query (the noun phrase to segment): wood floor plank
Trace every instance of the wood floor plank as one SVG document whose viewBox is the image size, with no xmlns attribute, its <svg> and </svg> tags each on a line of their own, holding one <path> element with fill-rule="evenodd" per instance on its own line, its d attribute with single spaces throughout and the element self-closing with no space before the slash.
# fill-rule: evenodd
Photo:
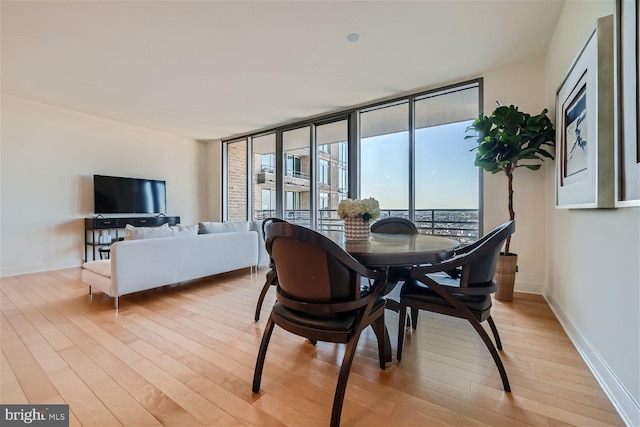
<svg viewBox="0 0 640 427">
<path fill-rule="evenodd" d="M 51 381 L 47 373 L 38 363 L 34 356 L 11 326 L 3 314 L 0 319 L 1 327 L 1 341 L 2 351 L 6 358 L 18 381 L 20 387 L 30 403 L 36 403 L 48 401 L 58 395 L 58 391 Z M 11 318 L 19 315 L 17 314 L 11 314 Z"/>
<path fill-rule="evenodd" d="M 152 426 L 162 424 L 154 417 L 116 382 L 98 365 L 91 360 L 80 350 L 76 347 L 70 347 L 58 352 L 61 356 L 74 371 L 96 395 L 123 425 Z"/>
<path fill-rule="evenodd" d="M 46 373 L 52 383 L 64 399 L 74 407 L 74 412 L 80 422 L 95 425 L 121 425 L 111 413 L 66 363 L 59 353 L 54 350 L 22 314 L 11 316 L 7 319 L 37 362 Z"/>
<path fill-rule="evenodd" d="M 80 282 L 80 269 L 68 269 L 0 279 L 1 373 L 0 400 L 36 403 L 70 403 L 70 425 L 148 425 L 187 426 L 216 425 L 296 425 L 327 426 L 344 345 L 320 342 L 316 345 L 276 327 L 267 353 L 260 393 L 250 392 L 254 365 L 263 330 L 275 297 L 273 290 L 267 293 L 259 323 L 252 320 L 258 295 L 264 283 L 264 271 L 251 275 L 248 269 L 124 296 L 119 311 L 113 310 L 113 299 L 99 292 L 89 295 L 87 286 Z M 601 426 L 624 424 L 541 296 L 517 294 L 511 304 L 495 300 L 493 314 L 505 348 L 501 353 L 512 384 L 513 393 L 505 393 L 494 363 L 483 342 L 466 321 L 421 311 L 417 331 L 407 335 L 403 360 L 389 363 L 384 371 L 378 367 L 376 337 L 369 328 L 361 335 L 348 383 L 342 417 L 343 426 L 431 425 L 436 426 L 568 426 Z M 395 355 L 398 315 L 388 311 L 386 321 Z"/>
<path fill-rule="evenodd" d="M 18 380 L 3 352 L 1 352 L 0 367 L 1 376 L 0 381 L 0 402 L 7 404 L 27 404 L 28 400 L 22 389 Z"/>
<path fill-rule="evenodd" d="M 186 410 L 201 422 L 207 425 L 238 425 L 237 420 L 220 410 L 197 393 L 189 388 L 166 372 L 160 369 L 149 360 L 93 323 L 83 319 L 76 319 L 84 329 L 98 337 L 102 342 L 106 343 L 106 348 L 134 369 L 143 377 L 180 406 Z"/>
<path fill-rule="evenodd" d="M 150 384 L 126 363 L 111 353 L 81 328 L 67 319 L 59 323 L 62 330 L 95 362 L 109 371 L 110 375 L 153 415 L 165 425 L 189 426 L 204 425 L 176 403 L 170 399 L 154 386 Z M 62 316 L 68 316 L 75 317 L 80 307 L 68 304 L 68 297 L 62 296 L 58 293 L 52 291 L 45 281 L 40 281 L 41 275 L 33 282 L 40 284 L 39 291 L 47 296 L 47 300 L 58 309 Z M 89 311 L 90 318 L 105 313 L 109 313 L 109 318 L 113 321 L 115 312 L 111 310 Z M 89 302 L 93 302 L 92 298 L 85 296 L 80 299 L 74 298 L 82 304 Z"/>
</svg>

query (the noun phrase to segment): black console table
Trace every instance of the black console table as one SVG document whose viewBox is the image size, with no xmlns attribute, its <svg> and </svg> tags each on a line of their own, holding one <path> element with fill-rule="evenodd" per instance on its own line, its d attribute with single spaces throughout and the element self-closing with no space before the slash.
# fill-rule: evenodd
<svg viewBox="0 0 640 427">
<path fill-rule="evenodd" d="M 94 217 L 89 218 L 85 218 L 85 261 L 88 261 L 89 247 L 92 247 L 92 259 L 96 260 L 96 247 L 109 246 L 109 243 L 99 243 L 96 238 L 96 232 L 103 230 L 115 230 L 115 238 L 113 242 L 119 240 L 119 230 L 124 229 L 127 224 L 138 227 L 150 227 L 159 226 L 166 224 L 173 226 L 177 225 L 180 221 L 180 216 L 157 216 L 153 217 L 147 216 L 141 216 L 139 217 L 126 217 L 106 218 L 102 217 L 98 218 Z"/>
</svg>

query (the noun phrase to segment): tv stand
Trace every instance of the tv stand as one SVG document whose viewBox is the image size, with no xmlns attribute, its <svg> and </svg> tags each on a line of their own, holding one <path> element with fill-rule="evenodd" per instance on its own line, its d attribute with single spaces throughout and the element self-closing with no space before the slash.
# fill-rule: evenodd
<svg viewBox="0 0 640 427">
<path fill-rule="evenodd" d="M 124 229 L 127 224 L 138 227 L 144 226 L 149 227 L 160 226 L 166 223 L 171 226 L 177 225 L 180 221 L 180 216 L 144 216 L 122 217 L 114 217 L 110 218 L 99 215 L 97 217 L 85 218 L 85 261 L 89 261 L 88 257 L 89 253 L 89 248 L 92 248 L 92 260 L 96 260 L 96 247 L 110 246 L 110 243 L 100 243 L 96 237 L 96 232 L 107 231 L 110 235 L 113 230 L 116 237 L 112 239 L 112 243 L 118 240 L 120 236 L 120 230 Z"/>
</svg>

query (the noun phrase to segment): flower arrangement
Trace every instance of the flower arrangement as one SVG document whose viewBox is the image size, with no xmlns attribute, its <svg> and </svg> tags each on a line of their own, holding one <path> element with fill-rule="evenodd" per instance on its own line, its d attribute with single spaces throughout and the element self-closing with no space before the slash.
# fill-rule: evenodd
<svg viewBox="0 0 640 427">
<path fill-rule="evenodd" d="M 340 202 L 337 212 L 341 219 L 354 218 L 360 218 L 365 222 L 377 219 L 380 215 L 380 211 L 379 202 L 373 198 L 366 199 L 354 199 L 356 200 L 346 199 Z"/>
</svg>

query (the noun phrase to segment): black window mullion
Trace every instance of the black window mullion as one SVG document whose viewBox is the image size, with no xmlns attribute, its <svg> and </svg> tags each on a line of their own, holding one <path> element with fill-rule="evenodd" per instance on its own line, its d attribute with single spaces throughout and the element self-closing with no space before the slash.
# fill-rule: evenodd
<svg viewBox="0 0 640 427">
<path fill-rule="evenodd" d="M 415 180 L 415 169 L 416 165 L 415 158 L 415 131 L 416 133 L 415 124 L 415 98 L 410 98 L 408 103 L 409 125 L 409 182 L 409 219 L 414 222 L 415 218 L 415 203 L 416 205 L 415 194 L 416 183 Z"/>
<path fill-rule="evenodd" d="M 283 139 L 283 131 L 279 129 L 276 133 L 276 217 L 280 218 L 284 218 L 284 164 Z"/>
</svg>

